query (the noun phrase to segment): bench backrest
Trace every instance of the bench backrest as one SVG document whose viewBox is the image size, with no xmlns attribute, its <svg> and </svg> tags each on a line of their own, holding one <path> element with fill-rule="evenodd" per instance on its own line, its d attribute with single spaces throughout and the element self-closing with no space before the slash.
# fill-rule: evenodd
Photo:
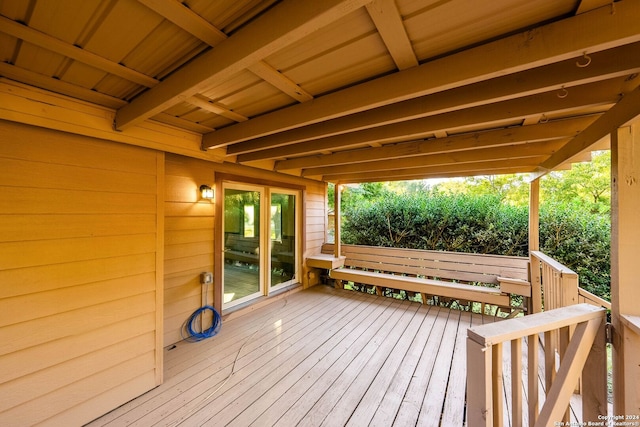
<svg viewBox="0 0 640 427">
<path fill-rule="evenodd" d="M 257 237 L 249 238 L 251 237 L 245 237 L 238 234 L 230 233 L 226 236 L 225 248 L 240 252 L 256 254 L 258 253 L 259 241 Z"/>
<path fill-rule="evenodd" d="M 521 257 L 423 250 L 352 245 L 341 245 L 341 253 L 346 257 L 344 266 L 373 271 L 388 272 L 464 282 L 498 283 L 497 277 L 503 277 L 529 281 L 528 257 Z M 333 244 L 325 244 L 322 249 L 322 253 L 333 253 Z"/>
</svg>

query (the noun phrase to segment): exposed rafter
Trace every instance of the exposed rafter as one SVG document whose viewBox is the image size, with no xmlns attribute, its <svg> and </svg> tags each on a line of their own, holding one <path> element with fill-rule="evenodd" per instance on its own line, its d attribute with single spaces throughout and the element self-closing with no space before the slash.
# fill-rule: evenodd
<svg viewBox="0 0 640 427">
<path fill-rule="evenodd" d="M 547 160 L 541 164 L 541 167 L 537 169 L 535 176 L 538 177 L 553 169 L 558 166 L 587 149 L 617 128 L 621 127 L 634 119 L 640 115 L 640 86 L 632 92 L 626 95 L 614 106 L 602 116 L 583 131 L 571 140 L 556 153 Z"/>
<path fill-rule="evenodd" d="M 139 1 L 162 16 L 211 46 L 214 47 L 228 38 L 226 34 L 212 25 L 207 21 L 181 3 L 176 0 L 137 0 Z M 311 95 L 277 70 L 267 64 L 263 61 L 259 61 L 254 64 L 249 66 L 249 70 L 275 87 L 281 90 L 300 102 L 303 102 L 314 98 Z"/>
<path fill-rule="evenodd" d="M 11 79 L 70 96 L 103 106 L 115 109 L 124 106 L 126 102 L 118 98 L 113 97 L 88 89 L 63 81 L 12 65 L 6 63 L 0 62 L 0 75 Z"/>
<path fill-rule="evenodd" d="M 351 183 L 374 182 L 404 180 L 438 178 L 447 178 L 469 176 L 503 174 L 524 173 L 533 171 L 540 162 L 547 158 L 547 156 L 512 159 L 507 166 L 503 160 L 456 164 L 458 165 L 430 166 L 414 168 L 402 169 L 391 171 L 378 171 L 370 172 L 348 173 L 333 175 L 325 175 L 320 178 L 329 182 L 339 182 Z"/>
<path fill-rule="evenodd" d="M 511 160 L 521 158 L 548 156 L 563 145 L 567 140 L 554 140 L 521 144 L 509 144 L 504 146 L 454 152 L 441 153 L 398 159 L 366 162 L 366 171 L 378 171 L 393 170 L 431 166 L 449 165 L 485 161 Z M 343 165 L 304 169 L 301 176 L 331 175 L 362 172 L 363 164 Z"/>
<path fill-rule="evenodd" d="M 323 151 L 357 147 L 373 142 L 387 143 L 413 140 L 427 137 L 436 132 L 462 128 L 473 125 L 486 128 L 494 127 L 505 121 L 514 119 L 521 120 L 531 116 L 564 112 L 587 106 L 603 106 L 605 109 L 619 99 L 619 90 L 623 78 L 593 83 L 573 88 L 570 95 L 562 99 L 557 97 L 557 90 L 511 100 L 436 115 L 423 118 L 355 132 L 333 136 L 299 144 L 289 145 L 268 150 L 269 158 L 283 158 L 318 153 Z M 238 157 L 238 161 L 243 162 L 247 159 L 243 155 Z"/>
<path fill-rule="evenodd" d="M 113 74 L 130 81 L 148 87 L 153 87 L 157 85 L 159 81 L 151 77 L 88 51 L 43 33 L 27 26 L 23 25 L 4 17 L 0 16 L 0 31 L 22 40 L 56 53 L 63 55 L 108 73 Z"/>
<path fill-rule="evenodd" d="M 205 136 L 204 143 L 206 147 L 219 147 L 318 122 L 405 100 L 531 68 L 580 56 L 586 51 L 591 53 L 607 49 L 617 45 L 639 41 L 640 35 L 637 30 L 637 24 L 640 20 L 640 2 L 621 2 L 616 5 L 618 12 L 612 15 L 606 7 L 598 9 L 476 47 L 334 93 L 318 98 L 312 103 L 306 103 L 279 110 Z"/>
<path fill-rule="evenodd" d="M 344 151 L 329 155 L 311 156 L 276 162 L 274 170 L 279 170 L 342 165 L 346 164 L 414 157 L 424 155 L 494 147 L 513 144 L 572 137 L 576 135 L 597 119 L 598 115 L 590 116 L 526 126 L 511 127 L 492 131 L 478 132 L 428 140 L 393 144 L 377 148 Z M 362 166 L 366 168 L 366 164 Z"/>
<path fill-rule="evenodd" d="M 247 68 L 256 75 L 290 96 L 300 102 L 305 102 L 314 99 L 312 95 L 303 89 L 297 84 L 280 72 L 268 64 L 264 61 L 258 61 Z"/>
<path fill-rule="evenodd" d="M 366 6 L 367 10 L 378 30 L 397 67 L 401 70 L 413 67 L 419 64 L 412 47 L 411 42 L 408 37 L 399 12 L 394 0 L 375 0 Z"/>
<path fill-rule="evenodd" d="M 579 14 L 587 12 L 591 10 L 597 9 L 597 8 L 606 6 L 612 8 L 615 10 L 615 6 L 613 4 L 613 0 L 581 0 L 579 5 L 576 11 L 576 14 Z"/>
<path fill-rule="evenodd" d="M 212 46 L 214 46 L 227 39 L 227 35 L 212 25 L 206 20 L 185 6 L 182 2 L 175 0 L 137 0 L 161 16 L 170 21 L 199 39 Z"/>
<path fill-rule="evenodd" d="M 202 95 L 197 94 L 187 99 L 187 102 L 193 105 L 206 110 L 225 117 L 235 121 L 240 122 L 248 120 L 248 118 L 240 114 L 234 112 L 228 108 L 224 106 L 219 103 L 214 102 Z"/>
<path fill-rule="evenodd" d="M 300 2 L 296 0 L 291 0 L 280 3 L 263 14 L 250 24 L 242 28 L 231 37 L 217 45 L 215 49 L 206 52 L 168 77 L 157 86 L 142 94 L 128 105 L 120 109 L 116 116 L 116 127 L 120 129 L 138 123 L 199 92 L 214 82 L 228 78 L 299 39 L 353 11 L 367 3 L 367 0 L 329 0 L 321 2 Z"/>
<path fill-rule="evenodd" d="M 572 86 L 640 72 L 640 43 L 635 43 L 592 55 L 592 63 L 586 68 L 577 67 L 573 59 L 449 90 L 343 117 L 236 144 L 228 147 L 228 154 L 252 153 L 242 157 L 243 161 L 266 159 L 270 152 L 268 149 L 358 130 L 381 126 L 442 113 L 457 109 L 466 108 L 543 92 L 563 87 L 571 89 Z"/>
</svg>

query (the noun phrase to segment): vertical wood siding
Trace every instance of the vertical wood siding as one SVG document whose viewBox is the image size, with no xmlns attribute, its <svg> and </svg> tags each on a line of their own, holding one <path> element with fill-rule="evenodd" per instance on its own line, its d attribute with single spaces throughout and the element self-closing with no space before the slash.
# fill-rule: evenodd
<svg viewBox="0 0 640 427">
<path fill-rule="evenodd" d="M 202 303 L 202 288 L 199 277 L 201 272 L 213 272 L 214 216 L 214 203 L 207 201 L 200 201 L 199 188 L 201 184 L 214 185 L 213 163 L 180 156 L 167 154 L 165 168 L 165 216 L 164 317 L 164 346 L 169 345 L 182 339 L 181 330 L 185 321 Z M 213 284 L 208 287 L 208 302 L 213 302 Z"/>
<path fill-rule="evenodd" d="M 161 378 L 161 367 L 157 303 L 163 296 L 156 292 L 157 275 L 162 266 L 156 259 L 163 232 L 158 233 L 158 195 L 162 180 L 158 170 L 163 164 L 162 153 L 39 128 L 0 121 L 0 397 L 0 425 L 77 425 L 88 421 L 154 387 Z"/>
</svg>

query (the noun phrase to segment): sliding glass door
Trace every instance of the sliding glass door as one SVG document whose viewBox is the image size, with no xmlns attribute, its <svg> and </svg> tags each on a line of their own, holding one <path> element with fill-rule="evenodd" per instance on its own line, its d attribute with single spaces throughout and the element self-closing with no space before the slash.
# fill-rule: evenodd
<svg viewBox="0 0 640 427">
<path fill-rule="evenodd" d="M 229 307 L 264 294 L 264 287 L 261 272 L 262 261 L 261 240 L 261 201 L 263 197 L 261 189 L 254 189 L 244 186 L 224 186 L 224 217 L 223 221 L 224 239 L 223 307 Z"/>
<path fill-rule="evenodd" d="M 298 281 L 298 228 L 299 200 L 298 193 L 293 191 L 229 183 L 223 186 L 224 198 L 223 237 L 224 241 L 223 298 L 223 308 L 228 308 L 267 294 L 272 291 Z"/>
<path fill-rule="evenodd" d="M 270 283 L 271 288 L 288 285 L 297 281 L 296 272 L 297 274 L 297 228 L 298 224 L 297 217 L 297 194 L 293 192 L 287 192 L 283 190 L 273 190 L 270 195 L 270 225 L 269 229 L 270 235 L 270 268 L 271 272 Z"/>
</svg>

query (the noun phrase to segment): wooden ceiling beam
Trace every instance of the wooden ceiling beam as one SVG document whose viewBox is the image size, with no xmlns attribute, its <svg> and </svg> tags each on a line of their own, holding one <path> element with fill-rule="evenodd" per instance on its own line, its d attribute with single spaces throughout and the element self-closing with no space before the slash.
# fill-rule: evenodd
<svg viewBox="0 0 640 427">
<path fill-rule="evenodd" d="M 359 131 L 271 149 L 262 154 L 271 158 L 283 158 L 313 154 L 328 150 L 341 150 L 375 141 L 385 143 L 398 142 L 422 139 L 438 131 L 446 131 L 473 125 L 483 126 L 489 128 L 508 119 L 522 119 L 532 116 L 557 112 L 569 111 L 586 106 L 607 106 L 618 101 L 622 78 L 599 82 L 572 88 L 568 97 L 562 99 L 557 96 L 557 92 L 553 91 L 466 109 Z M 251 154 L 238 155 L 238 162 L 254 160 Z"/>
<path fill-rule="evenodd" d="M 525 173 L 533 171 L 539 163 L 545 160 L 548 156 L 540 156 L 530 158 L 514 159 L 508 162 L 500 161 L 489 161 L 456 165 L 437 166 L 420 168 L 404 169 L 393 171 L 364 172 L 349 174 L 344 174 L 328 175 L 322 176 L 322 180 L 329 182 L 359 183 L 360 182 L 376 182 L 406 180 L 437 178 L 448 178 L 470 176 L 503 174 L 520 173 Z"/>
<path fill-rule="evenodd" d="M 6 63 L 0 61 L 0 76 L 31 85 L 40 88 L 72 97 L 106 107 L 114 109 L 121 107 L 127 103 L 120 99 L 60 80 L 50 77 Z"/>
<path fill-rule="evenodd" d="M 160 82 L 156 79 L 78 47 L 2 16 L 0 16 L 0 31 L 14 37 L 34 45 L 67 57 L 105 72 L 118 76 L 134 83 L 142 85 L 150 88 L 155 86 Z"/>
<path fill-rule="evenodd" d="M 175 126 L 179 128 L 185 129 L 202 134 L 214 131 L 214 129 L 210 127 L 202 125 L 198 123 L 187 120 L 165 113 L 161 113 L 156 115 L 153 120 L 158 122 Z"/>
<path fill-rule="evenodd" d="M 215 49 L 209 50 L 172 74 L 155 87 L 143 93 L 129 104 L 119 109 L 116 115 L 116 128 L 121 129 L 137 124 L 202 91 L 213 82 L 227 79 L 275 52 L 359 8 L 366 4 L 369 0 L 328 0 L 320 2 L 302 2 L 295 0 L 285 0 L 272 8 L 246 26 L 240 29 L 232 36 L 218 44 Z"/>
<path fill-rule="evenodd" d="M 228 147 L 228 154 L 252 153 L 253 160 L 258 160 L 268 153 L 258 151 L 281 146 L 344 133 L 396 123 L 400 121 L 420 118 L 455 110 L 519 97 L 561 88 L 563 86 L 568 89 L 573 86 L 640 72 L 640 42 L 597 53 L 592 55 L 592 63 L 587 67 L 577 67 L 574 59 L 536 68 L 409 100 L 335 119 L 235 144 Z"/>
<path fill-rule="evenodd" d="M 598 114 L 570 119 L 554 121 L 542 124 L 529 125 L 482 132 L 477 132 L 434 139 L 386 145 L 381 147 L 340 152 L 329 155 L 320 155 L 297 158 L 276 162 L 274 167 L 277 171 L 315 167 L 332 166 L 354 163 L 359 163 L 366 169 L 365 162 L 389 159 L 404 158 L 431 154 L 496 147 L 503 145 L 541 141 L 552 139 L 571 138 L 583 130 L 597 119 Z"/>
<path fill-rule="evenodd" d="M 409 68 L 419 65 L 410 40 L 407 34 L 399 11 L 394 0 L 375 0 L 365 6 L 391 56 L 399 70 L 403 70 Z"/>
<path fill-rule="evenodd" d="M 259 61 L 247 67 L 250 71 L 270 84 L 300 102 L 305 102 L 313 99 L 314 97 L 289 78 L 264 61 Z"/>
<path fill-rule="evenodd" d="M 633 120 L 640 115 L 640 85 L 635 90 L 630 93 L 625 95 L 621 100 L 608 111 L 584 130 L 572 139 L 546 161 L 536 170 L 535 177 L 540 177 L 582 152 L 588 149 L 603 138 Z"/>
<path fill-rule="evenodd" d="M 248 120 L 247 117 L 235 112 L 219 103 L 214 102 L 206 97 L 200 94 L 196 94 L 185 101 L 188 103 L 203 109 L 225 117 L 235 121 L 240 122 Z"/>
<path fill-rule="evenodd" d="M 223 32 L 214 26 L 180 2 L 176 0 L 138 0 L 143 4 L 165 18 L 196 37 L 213 47 L 226 40 L 229 37 Z M 300 102 L 304 102 L 314 98 L 313 96 L 300 87 L 294 82 L 272 67 L 263 61 L 259 61 L 248 67 L 250 71 L 277 88 Z"/>
<path fill-rule="evenodd" d="M 474 150 L 440 153 L 399 159 L 375 161 L 363 163 L 303 169 L 301 175 L 305 177 L 323 175 L 321 176 L 361 172 L 365 166 L 367 171 L 379 171 L 417 168 L 419 167 L 451 165 L 484 161 L 509 161 L 513 159 L 543 156 L 549 156 L 556 150 L 563 146 L 566 140 L 552 140 L 539 142 L 522 144 L 512 144 L 496 147 Z"/>
<path fill-rule="evenodd" d="M 199 39 L 212 46 L 214 46 L 227 39 L 227 35 L 212 25 L 206 20 L 188 8 L 181 2 L 177 0 L 137 0 L 158 14 Z"/>
<path fill-rule="evenodd" d="M 606 6 L 611 8 L 612 7 L 616 8 L 613 5 L 613 0 L 581 0 L 576 11 L 576 15 L 580 14 L 602 7 Z"/>
<path fill-rule="evenodd" d="M 276 111 L 207 135 L 203 141 L 206 147 L 219 147 L 335 118 L 476 82 L 580 56 L 585 52 L 592 53 L 640 40 L 637 24 L 640 20 L 640 2 L 627 1 L 616 3 L 617 13 L 613 14 L 606 8 L 598 9 L 501 39 L 361 84 L 315 99 L 313 103 L 305 103 Z"/>
</svg>

